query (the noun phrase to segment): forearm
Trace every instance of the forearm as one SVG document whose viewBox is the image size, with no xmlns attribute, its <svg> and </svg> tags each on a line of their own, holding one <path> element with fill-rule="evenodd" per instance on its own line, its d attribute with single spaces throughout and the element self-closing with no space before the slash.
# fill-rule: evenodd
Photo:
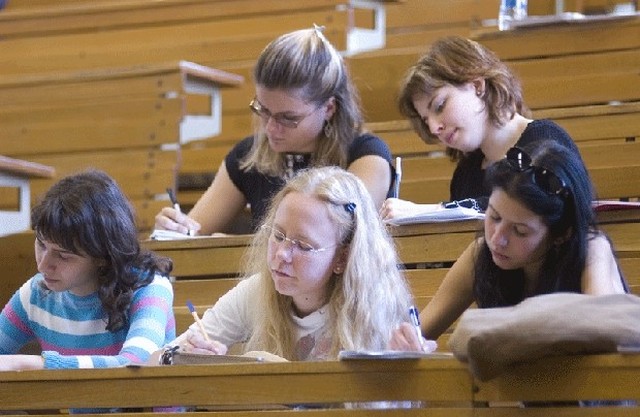
<svg viewBox="0 0 640 417">
<path fill-rule="evenodd" d="M 36 370 L 44 369 L 44 361 L 42 356 L 36 355 L 0 355 L 0 371 Z"/>
</svg>

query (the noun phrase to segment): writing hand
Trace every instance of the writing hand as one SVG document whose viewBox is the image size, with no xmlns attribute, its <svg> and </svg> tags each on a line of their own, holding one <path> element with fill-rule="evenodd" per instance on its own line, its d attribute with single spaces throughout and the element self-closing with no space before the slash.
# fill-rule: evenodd
<svg viewBox="0 0 640 417">
<path fill-rule="evenodd" d="M 196 233 L 201 229 L 201 225 L 199 223 L 188 216 L 172 207 L 165 207 L 155 216 L 155 229 L 175 231 L 186 235 L 191 231 Z"/>
<path fill-rule="evenodd" d="M 413 202 L 396 198 L 387 198 L 381 208 L 379 213 L 380 217 L 384 220 L 391 220 L 396 218 L 414 215 L 415 213 L 420 211 L 420 206 Z"/>
<path fill-rule="evenodd" d="M 223 355 L 227 353 L 228 349 L 226 345 L 214 340 L 208 341 L 198 332 L 191 331 L 186 341 L 181 347 L 186 352 L 208 354 Z"/>
<path fill-rule="evenodd" d="M 414 325 L 405 321 L 398 328 L 393 331 L 392 336 L 389 342 L 388 347 L 389 350 L 407 351 L 420 351 L 430 353 L 437 349 L 437 343 L 432 340 L 423 339 L 422 344 L 418 338 Z"/>
</svg>

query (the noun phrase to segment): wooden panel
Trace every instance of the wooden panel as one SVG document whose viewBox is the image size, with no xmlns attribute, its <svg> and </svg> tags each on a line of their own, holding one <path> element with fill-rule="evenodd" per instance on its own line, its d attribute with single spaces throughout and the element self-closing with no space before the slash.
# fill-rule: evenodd
<svg viewBox="0 0 640 417">
<path fill-rule="evenodd" d="M 255 59 L 268 42 L 282 33 L 310 26 L 314 23 L 326 26 L 326 35 L 341 49 L 345 49 L 346 41 L 347 16 L 345 11 L 329 10 L 298 14 L 287 14 L 274 17 L 257 17 L 155 27 L 150 27 L 113 31 L 51 36 L 39 38 L 7 39 L 0 43 L 0 74 L 6 75 L 78 70 L 133 65 L 147 65 L 151 63 L 182 59 L 216 67 L 222 61 Z M 251 33 L 245 28 L 252 28 Z"/>
<path fill-rule="evenodd" d="M 0 395 L 3 399 L 3 408 L 9 410 L 70 408 L 87 407 L 140 407 L 186 405 L 215 405 L 219 407 L 239 405 L 249 408 L 262 408 L 266 405 L 329 403 L 364 401 L 386 401 L 419 400 L 460 407 L 460 402 L 471 403 L 472 381 L 464 365 L 451 358 L 438 360 L 325 362 L 321 361 L 280 363 L 199 365 L 131 368 L 3 372 L 0 376 Z M 60 392 L 73 392 L 74 395 L 60 395 Z M 146 389 L 140 389 L 142 383 Z"/>
<path fill-rule="evenodd" d="M 587 23 L 568 25 L 547 26 L 538 29 L 500 32 L 494 29 L 480 31 L 473 35 L 477 40 L 490 49 L 496 52 L 501 59 L 506 60 L 529 58 L 539 58 L 559 55 L 630 49 L 636 49 L 640 47 L 640 18 L 629 17 L 614 21 L 599 23 Z M 521 47 L 526 44 L 526 48 Z"/>
<path fill-rule="evenodd" d="M 529 364 L 519 365 L 504 375 L 487 382 L 475 382 L 478 389 L 474 400 L 481 401 L 566 401 L 585 399 L 600 400 L 623 400 L 640 398 L 636 389 L 637 383 L 637 371 L 640 364 L 640 356 L 636 355 L 601 355 L 549 358 Z M 614 410 L 609 407 L 609 413 Z"/>
<path fill-rule="evenodd" d="M 25 4 L 15 5 L 15 1 L 11 2 L 5 13 L 0 16 L 0 34 L 5 38 L 32 36 L 49 36 L 53 34 L 83 31 L 108 30 L 116 30 L 123 27 L 137 27 L 165 25 L 169 23 L 208 20 L 208 21 L 237 19 L 242 17 L 278 15 L 284 12 L 292 14 L 310 10 L 335 7 L 344 2 L 336 0 L 306 0 L 303 4 L 296 0 L 264 0 L 260 1 L 246 0 L 191 0 L 187 1 L 171 0 L 156 2 L 130 0 L 108 1 L 76 1 L 65 0 L 64 5 L 50 2 L 39 6 L 46 6 L 38 9 L 25 10 Z M 41 2 L 33 1 L 36 5 Z"/>
<path fill-rule="evenodd" d="M 108 151 L 92 154 L 73 154 L 53 156 L 32 157 L 33 161 L 56 167 L 58 179 L 72 173 L 93 167 L 104 170 L 118 182 L 127 196 L 131 198 L 138 196 L 152 196 L 159 193 L 164 193 L 167 187 L 173 183 L 173 174 L 177 158 L 176 150 L 158 151 L 153 152 L 143 149 L 138 150 L 116 151 Z M 53 184 L 52 180 L 34 180 L 32 190 L 33 195 L 37 195 L 45 191 Z"/>
<path fill-rule="evenodd" d="M 405 264 L 410 264 L 432 262 L 455 261 L 469 244 L 475 239 L 475 232 L 466 232 L 464 233 L 450 233 L 442 235 L 433 235 L 415 236 L 399 237 L 395 238 L 396 244 L 401 260 Z"/>
<path fill-rule="evenodd" d="M 182 99 L 178 98 L 170 99 L 135 99 L 110 103 L 97 101 L 90 105 L 63 104 L 59 107 L 36 107 L 20 111 L 0 113 L 0 119 L 3 126 L 0 138 L 7 153 L 21 155 L 102 150 L 107 149 L 121 149 L 127 147 L 158 147 L 162 144 L 177 143 L 179 135 L 179 126 L 183 116 Z"/>
</svg>

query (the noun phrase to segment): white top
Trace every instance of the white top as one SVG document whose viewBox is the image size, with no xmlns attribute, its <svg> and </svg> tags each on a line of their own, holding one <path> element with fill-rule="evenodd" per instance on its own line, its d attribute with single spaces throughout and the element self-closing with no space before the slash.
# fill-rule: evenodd
<svg viewBox="0 0 640 417">
<path fill-rule="evenodd" d="M 255 275 L 241 281 L 218 300 L 213 307 L 207 309 L 202 318 L 202 323 L 209 337 L 230 347 L 238 343 L 243 343 L 247 341 L 256 325 L 258 303 L 255 302 L 258 293 L 259 281 L 259 276 Z M 326 305 L 318 310 L 303 318 L 297 317 L 292 311 L 291 314 L 295 328 L 297 344 L 296 349 L 298 360 L 327 360 L 333 336 L 328 334 L 329 313 Z M 190 326 L 189 330 L 178 337 L 171 345 L 178 345 L 186 338 L 189 331 L 200 331 L 195 323 Z M 258 350 L 266 350 L 262 347 L 257 347 Z"/>
</svg>

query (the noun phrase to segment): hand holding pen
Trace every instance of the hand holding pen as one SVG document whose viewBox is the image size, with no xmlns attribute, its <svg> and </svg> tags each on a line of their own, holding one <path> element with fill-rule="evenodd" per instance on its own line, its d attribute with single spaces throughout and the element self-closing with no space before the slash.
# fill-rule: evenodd
<svg viewBox="0 0 640 417">
<path fill-rule="evenodd" d="M 395 164 L 395 171 L 394 186 L 393 197 L 395 198 L 399 198 L 400 186 L 402 178 L 402 158 L 400 157 L 396 157 Z"/>
<path fill-rule="evenodd" d="M 228 349 L 226 345 L 210 338 L 201 320 L 198 315 L 194 306 L 190 300 L 187 300 L 186 304 L 194 319 L 194 321 L 197 325 L 198 329 L 197 331 L 190 331 L 190 333 L 186 340 L 182 343 L 181 347 L 183 351 L 188 352 L 204 354 L 209 354 L 222 355 L 226 354 Z"/>
<path fill-rule="evenodd" d="M 161 212 L 160 215 L 156 216 L 156 228 L 160 228 L 158 226 L 162 219 L 166 224 L 168 220 L 179 225 L 187 227 L 187 232 L 185 233 L 189 236 L 195 236 L 197 228 L 190 227 L 185 223 L 185 219 L 190 220 L 187 215 L 182 212 L 180 205 L 172 188 L 167 188 L 167 192 L 171 201 L 175 214 L 171 217 L 172 215 L 167 212 Z M 171 229 L 165 225 L 161 227 L 166 229 L 175 230 L 175 226 Z M 184 219 L 180 219 L 181 216 Z"/>
<path fill-rule="evenodd" d="M 424 337 L 423 337 L 420 323 L 419 312 L 415 306 L 410 306 L 409 313 L 412 325 L 414 326 L 418 340 L 423 351 L 425 347 L 424 342 Z"/>
<path fill-rule="evenodd" d="M 190 300 L 187 300 L 187 306 L 194 319 L 195 323 L 197 324 L 204 339 L 210 342 L 211 341 L 204 327 L 204 326 L 197 313 L 194 306 Z"/>
</svg>

